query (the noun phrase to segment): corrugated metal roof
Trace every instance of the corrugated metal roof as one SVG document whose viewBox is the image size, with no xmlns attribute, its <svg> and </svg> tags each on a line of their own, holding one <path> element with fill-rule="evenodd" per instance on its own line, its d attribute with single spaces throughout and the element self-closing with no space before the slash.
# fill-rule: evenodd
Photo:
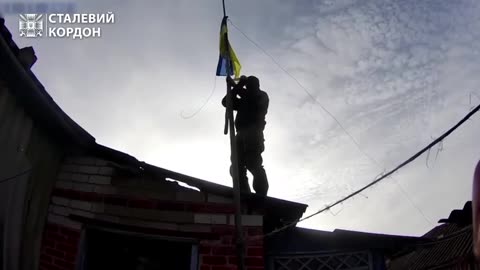
<svg viewBox="0 0 480 270">
<path fill-rule="evenodd" d="M 284 253 L 327 252 L 336 251 L 373 249 L 380 250 L 385 254 L 390 254 L 407 246 L 412 246 L 419 243 L 424 243 L 429 240 L 418 237 L 413 237 L 381 234 L 342 230 L 336 230 L 331 232 L 302 228 L 294 228 L 277 234 L 267 239 L 266 243 L 268 252 L 278 254 Z"/>
<path fill-rule="evenodd" d="M 431 268 L 456 262 L 464 261 L 472 256 L 472 229 L 471 225 L 462 227 L 453 223 L 447 223 L 436 227 L 426 234 L 425 236 L 435 240 L 429 243 L 416 245 L 415 250 L 407 254 L 392 260 L 388 269 L 395 270 L 414 270 L 431 269 Z"/>
</svg>

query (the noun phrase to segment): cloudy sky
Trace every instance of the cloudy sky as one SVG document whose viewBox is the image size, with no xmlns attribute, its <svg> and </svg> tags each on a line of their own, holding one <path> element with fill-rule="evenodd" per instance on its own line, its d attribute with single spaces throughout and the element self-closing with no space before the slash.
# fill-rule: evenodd
<svg viewBox="0 0 480 270">
<path fill-rule="evenodd" d="M 230 39 L 242 64 L 244 74 L 259 76 L 263 88 L 270 96 L 270 109 L 267 116 L 265 164 L 270 183 L 269 195 L 308 204 L 310 213 L 344 196 L 373 180 L 377 175 L 396 166 L 452 126 L 480 102 L 480 2 L 472 0 L 402 1 L 347 1 L 225 0 L 232 22 L 264 49 L 315 97 L 316 102 L 290 77 L 231 25 Z M 16 15 L 6 16 L 7 22 L 19 46 L 34 46 L 38 59 L 33 70 L 58 104 L 76 121 L 96 138 L 99 143 L 124 151 L 152 164 L 222 184 L 231 185 L 229 174 L 229 141 L 223 133 L 224 110 L 220 103 L 225 91 L 224 78 L 214 78 L 218 54 L 218 35 L 222 12 L 220 0 L 105 1 L 78 1 L 76 8 L 79 13 L 115 13 L 115 24 L 102 26 L 102 37 L 82 40 L 60 39 L 26 39 L 18 37 L 18 19 Z M 304 222 L 302 226 L 324 230 L 345 229 L 395 234 L 422 235 L 455 208 L 461 208 L 470 197 L 473 169 L 479 158 L 478 138 L 480 117 L 474 116 L 428 155 L 423 156 L 380 184 L 332 210 Z M 362 151 L 319 105 L 329 109 L 355 139 Z M 207 100 L 216 82 L 215 92 L 202 111 L 190 119 L 182 117 L 193 113 Z"/>
</svg>

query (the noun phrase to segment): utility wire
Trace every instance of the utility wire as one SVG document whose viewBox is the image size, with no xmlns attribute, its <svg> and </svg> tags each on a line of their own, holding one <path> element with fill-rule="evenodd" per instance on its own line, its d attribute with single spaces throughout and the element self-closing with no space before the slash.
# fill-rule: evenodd
<svg viewBox="0 0 480 270">
<path fill-rule="evenodd" d="M 269 237 L 275 234 L 294 226 L 298 223 L 304 221 L 328 210 L 335 206 L 344 202 L 359 194 L 367 189 L 371 187 L 390 176 L 403 167 L 410 163 L 416 159 L 431 148 L 442 141 L 460 126 L 472 116 L 480 110 L 480 104 L 472 110 L 455 125 L 439 137 L 433 141 L 425 147 L 403 162 L 392 170 L 382 176 L 359 189 L 354 192 L 335 202 L 321 209 L 316 212 L 298 220 L 290 223 L 267 234 L 261 236 L 253 237 L 248 241 L 255 240 L 259 238 Z"/>
<path fill-rule="evenodd" d="M 248 40 L 255 46 L 260 50 L 274 62 L 278 68 L 282 70 L 286 74 L 297 83 L 297 84 L 311 99 L 321 107 L 323 111 L 327 113 L 338 125 L 356 146 L 360 152 L 366 156 L 368 156 L 362 149 L 356 140 L 347 130 L 335 116 L 322 104 L 318 101 L 306 87 L 302 85 L 300 81 L 297 79 L 287 70 L 270 54 L 257 43 L 254 41 L 247 35 L 229 19 L 228 20 L 232 26 L 238 31 Z"/>
<path fill-rule="evenodd" d="M 392 177 L 396 185 L 397 185 L 404 196 L 417 211 L 429 225 L 433 226 L 434 225 L 433 223 L 426 215 L 421 209 L 413 200 L 410 195 L 396 179 Z"/>
<path fill-rule="evenodd" d="M 308 96 L 324 110 L 338 125 L 350 139 L 355 145 L 359 152 L 369 159 L 373 163 L 377 165 L 381 169 L 383 169 L 378 162 L 361 148 L 359 144 L 356 140 L 346 129 L 336 117 L 324 106 L 315 98 L 307 88 L 302 85 L 298 79 L 289 72 L 270 54 L 262 47 L 258 43 L 253 40 L 237 26 L 229 19 L 228 20 L 231 25 L 245 37 L 250 42 L 267 56 L 270 58 L 273 63 L 300 86 Z M 431 225 L 433 224 L 426 216 L 423 212 L 413 201 L 410 197 L 406 190 L 405 190 L 395 181 L 402 193 L 406 198 L 425 220 L 425 221 Z"/>
</svg>

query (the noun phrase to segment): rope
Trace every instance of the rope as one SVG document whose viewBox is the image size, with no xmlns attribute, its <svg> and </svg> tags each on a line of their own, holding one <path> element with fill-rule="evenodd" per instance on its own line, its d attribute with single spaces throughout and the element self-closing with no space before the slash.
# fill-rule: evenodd
<svg viewBox="0 0 480 270">
<path fill-rule="evenodd" d="M 215 92 L 216 88 L 216 75 L 214 78 L 214 84 L 210 94 L 209 95 L 203 104 L 192 114 L 188 116 L 185 116 L 184 113 L 183 109 L 180 116 L 184 119 L 190 119 L 194 117 L 200 112 L 202 111 L 205 106 L 206 106 L 213 96 Z"/>
</svg>

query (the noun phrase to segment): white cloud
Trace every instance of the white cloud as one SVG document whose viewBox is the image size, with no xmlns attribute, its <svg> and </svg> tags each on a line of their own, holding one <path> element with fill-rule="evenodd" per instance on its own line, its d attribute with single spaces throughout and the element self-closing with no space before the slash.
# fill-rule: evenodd
<svg viewBox="0 0 480 270">
<path fill-rule="evenodd" d="M 470 109 L 469 98 L 471 91 L 479 92 L 479 37 L 477 33 L 480 4 L 470 1 L 306 1 L 300 4 L 289 1 L 226 1 L 231 20 L 270 53 L 340 120 L 365 151 L 379 162 L 379 167 L 363 156 L 335 122 L 299 86 L 238 32 L 232 28 L 230 34 L 233 45 L 242 62 L 244 73 L 257 75 L 272 101 L 267 119 L 265 163 L 270 182 L 272 196 L 308 203 L 313 211 L 351 192 L 372 180 L 380 172 L 398 164 L 459 120 Z M 186 121 L 179 116 L 182 111 L 194 112 L 210 93 L 218 54 L 218 34 L 222 11 L 217 1 L 151 1 L 138 5 L 128 2 L 106 1 L 98 2 L 86 1 L 80 8 L 84 11 L 100 12 L 113 11 L 116 15 L 116 23 L 103 30 L 103 38 L 78 41 L 55 39 L 47 40 L 15 39 L 21 46 L 33 45 L 39 58 L 34 71 L 61 107 L 102 143 L 126 152 L 156 165 L 224 184 L 229 184 L 229 152 L 228 137 L 223 135 L 224 110 L 219 103 L 225 91 L 223 79 L 217 79 L 217 89 L 212 99 L 198 115 Z M 468 200 L 473 164 L 479 159 L 476 147 L 479 117 L 475 117 L 444 142 L 444 149 L 433 164 L 435 148 L 430 155 L 431 167 L 425 168 L 425 155 L 393 176 L 403 185 L 414 201 L 434 222 Z M 340 228 L 406 234 L 421 234 L 431 227 L 407 200 L 391 178 L 364 194 L 340 206 L 336 215 L 321 215 L 306 222 L 305 226 L 323 229 Z M 15 16 L 6 20 L 10 29 L 17 27 Z"/>
</svg>

